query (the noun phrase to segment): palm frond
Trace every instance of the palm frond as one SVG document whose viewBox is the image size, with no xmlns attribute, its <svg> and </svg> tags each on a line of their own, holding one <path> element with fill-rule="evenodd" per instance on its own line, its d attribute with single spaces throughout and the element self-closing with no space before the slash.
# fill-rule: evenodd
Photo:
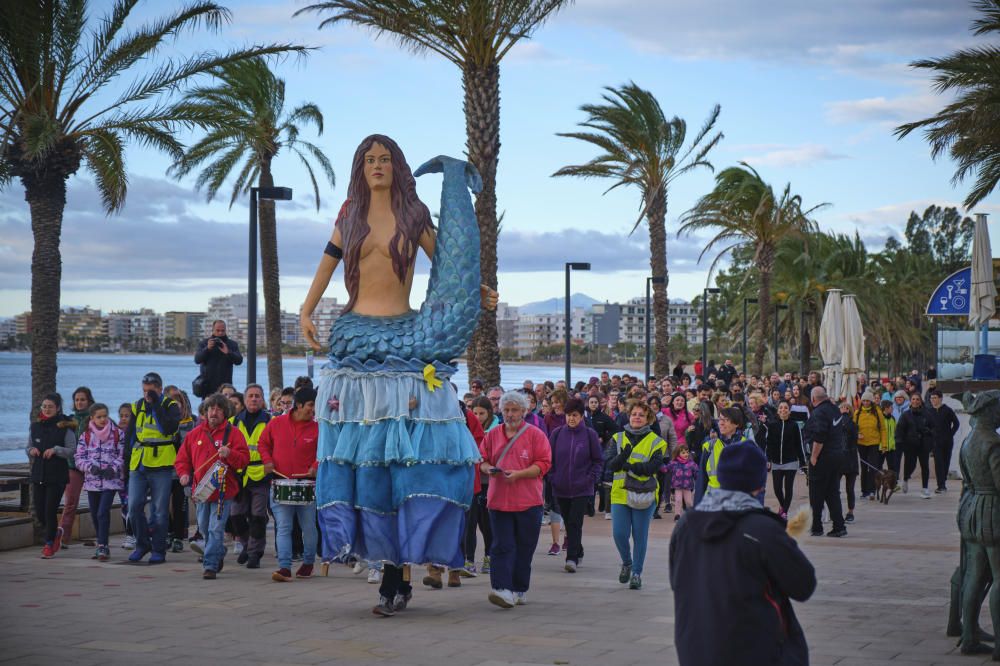
<svg viewBox="0 0 1000 666">
<path fill-rule="evenodd" d="M 124 205 L 127 190 L 128 178 L 124 160 L 124 146 L 120 136 L 114 130 L 94 130 L 88 131 L 83 140 L 83 155 L 95 179 L 106 212 L 110 213 L 119 212 Z"/>
</svg>

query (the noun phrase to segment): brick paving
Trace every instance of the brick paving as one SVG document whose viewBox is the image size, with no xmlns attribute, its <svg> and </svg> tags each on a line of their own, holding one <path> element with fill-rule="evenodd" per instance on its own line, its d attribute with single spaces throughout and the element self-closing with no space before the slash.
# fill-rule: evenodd
<svg viewBox="0 0 1000 666">
<path fill-rule="evenodd" d="M 169 554 L 165 566 L 123 565 L 127 552 L 115 546 L 112 554 L 119 562 L 98 563 L 89 559 L 92 549 L 76 544 L 50 561 L 39 560 L 37 548 L 0 553 L 0 664 L 141 664 L 154 663 L 309 664 L 342 663 L 508 666 L 516 664 L 623 665 L 677 664 L 673 643 L 673 602 L 667 578 L 667 547 L 674 520 L 654 521 L 642 591 L 630 591 L 617 582 L 618 559 L 610 537 L 610 522 L 597 515 L 584 526 L 586 561 L 574 576 L 562 571 L 562 557 L 546 557 L 548 528 L 542 528 L 528 605 L 504 611 L 487 603 L 488 578 L 466 579 L 460 589 L 427 590 L 418 583 L 424 572 L 413 571 L 417 583 L 411 608 L 393 618 L 379 619 L 370 614 L 377 588 L 342 565 L 331 569 L 330 576 L 286 584 L 271 582 L 270 554 L 259 571 L 241 569 L 231 555 L 217 581 L 203 581 L 194 553 Z M 959 484 L 952 482 L 952 492 L 923 501 L 918 494 L 896 495 L 889 506 L 861 501 L 848 539 L 803 537 L 803 547 L 817 568 L 819 584 L 813 599 L 795 608 L 807 636 L 812 663 L 821 666 L 972 664 L 990 663 L 988 658 L 959 656 L 954 640 L 944 636 L 950 578 L 958 558 L 958 536 L 954 518 Z M 796 495 L 805 503 L 802 477 Z M 991 626 L 985 611 L 982 626 Z"/>
</svg>

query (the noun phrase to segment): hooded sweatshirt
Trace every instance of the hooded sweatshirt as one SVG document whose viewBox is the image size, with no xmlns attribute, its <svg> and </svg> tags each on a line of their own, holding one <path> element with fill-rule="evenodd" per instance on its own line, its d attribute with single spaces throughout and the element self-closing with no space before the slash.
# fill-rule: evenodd
<svg viewBox="0 0 1000 666">
<path fill-rule="evenodd" d="M 571 498 L 587 496 L 593 496 L 595 486 L 600 480 L 604 462 L 603 453 L 597 433 L 582 421 L 575 428 L 565 425 L 556 429 L 549 437 L 552 450 L 551 467 L 549 479 L 554 495 L 561 498 Z"/>
<path fill-rule="evenodd" d="M 316 453 L 318 442 L 318 424 L 314 421 L 297 421 L 289 413 L 271 419 L 258 441 L 258 450 L 264 464 L 273 464 L 275 471 L 286 477 L 304 477 L 317 467 Z"/>
<path fill-rule="evenodd" d="M 815 570 L 793 538 L 786 533 L 784 520 L 764 508 L 751 495 L 738 491 L 717 489 L 705 496 L 695 510 L 685 513 L 672 534 L 669 551 L 669 570 L 675 608 L 675 645 L 681 666 L 713 666 L 721 664 L 808 664 L 808 647 L 789 600 L 806 601 L 816 588 Z"/>
</svg>

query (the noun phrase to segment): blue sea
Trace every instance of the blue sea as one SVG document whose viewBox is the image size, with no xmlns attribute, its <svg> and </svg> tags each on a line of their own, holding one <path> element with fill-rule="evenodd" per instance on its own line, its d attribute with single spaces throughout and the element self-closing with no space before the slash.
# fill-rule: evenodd
<svg viewBox="0 0 1000 666">
<path fill-rule="evenodd" d="M 97 401 L 108 404 L 114 414 L 121 403 L 134 401 L 141 396 L 140 378 L 147 372 L 155 371 L 162 375 L 165 385 L 174 384 L 190 392 L 190 384 L 199 371 L 191 355 L 144 355 L 60 353 L 58 357 L 58 390 L 64 398 L 64 409 L 71 411 L 71 393 L 79 386 L 90 386 Z M 18 352 L 0 353 L 0 463 L 26 462 L 23 449 L 26 444 L 30 410 L 30 354 Z M 503 364 L 500 370 L 507 388 L 519 388 L 525 379 L 536 381 L 563 379 L 564 369 L 561 365 Z M 307 374 L 306 358 L 302 357 L 284 358 L 284 380 L 289 386 L 296 377 Z M 468 376 L 466 366 L 461 363 L 453 379 L 462 393 L 468 389 Z M 583 380 L 600 373 L 600 369 L 573 366 L 573 380 Z M 234 384 L 239 387 L 246 384 L 246 362 L 234 369 Z M 265 358 L 258 358 L 257 379 L 262 385 L 267 383 L 267 367 Z M 316 371 L 325 360 L 323 355 L 315 359 Z"/>
</svg>

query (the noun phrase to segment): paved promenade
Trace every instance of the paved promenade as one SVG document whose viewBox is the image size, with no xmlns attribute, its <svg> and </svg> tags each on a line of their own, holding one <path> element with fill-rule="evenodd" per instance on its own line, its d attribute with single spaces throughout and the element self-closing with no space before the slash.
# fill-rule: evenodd
<svg viewBox="0 0 1000 666">
<path fill-rule="evenodd" d="M 504 611 L 487 603 L 488 578 L 467 579 L 460 589 L 427 590 L 417 583 L 411 608 L 393 618 L 379 619 L 370 614 L 377 588 L 344 567 L 333 568 L 329 577 L 278 585 L 270 580 L 273 560 L 267 555 L 262 570 L 252 571 L 237 566 L 231 554 L 217 581 L 203 581 L 194 553 L 170 554 L 166 565 L 154 567 L 91 561 L 91 549 L 76 544 L 51 561 L 40 560 L 36 549 L 0 553 L 0 662 L 16 664 L 137 664 L 173 662 L 180 664 L 284 664 L 369 663 L 496 666 L 514 664 L 625 665 L 677 664 L 673 643 L 673 602 L 667 578 L 667 547 L 674 520 L 655 521 L 642 591 L 634 592 L 617 583 L 618 558 L 610 538 L 610 523 L 599 516 L 585 524 L 586 560 L 577 575 L 562 572 L 562 558 L 546 556 L 548 528 L 539 543 L 528 605 Z M 803 546 L 818 570 L 819 586 L 811 601 L 795 606 L 810 645 L 811 662 L 820 666 L 970 664 L 990 663 L 987 658 L 958 656 L 954 640 L 944 636 L 949 578 L 958 559 L 958 537 L 954 518 L 959 484 L 952 481 L 950 493 L 923 501 L 918 494 L 896 495 L 888 507 L 864 501 L 846 539 L 804 537 Z M 126 559 L 114 538 L 113 556 Z M 804 483 L 796 489 L 803 503 Z"/>
</svg>

